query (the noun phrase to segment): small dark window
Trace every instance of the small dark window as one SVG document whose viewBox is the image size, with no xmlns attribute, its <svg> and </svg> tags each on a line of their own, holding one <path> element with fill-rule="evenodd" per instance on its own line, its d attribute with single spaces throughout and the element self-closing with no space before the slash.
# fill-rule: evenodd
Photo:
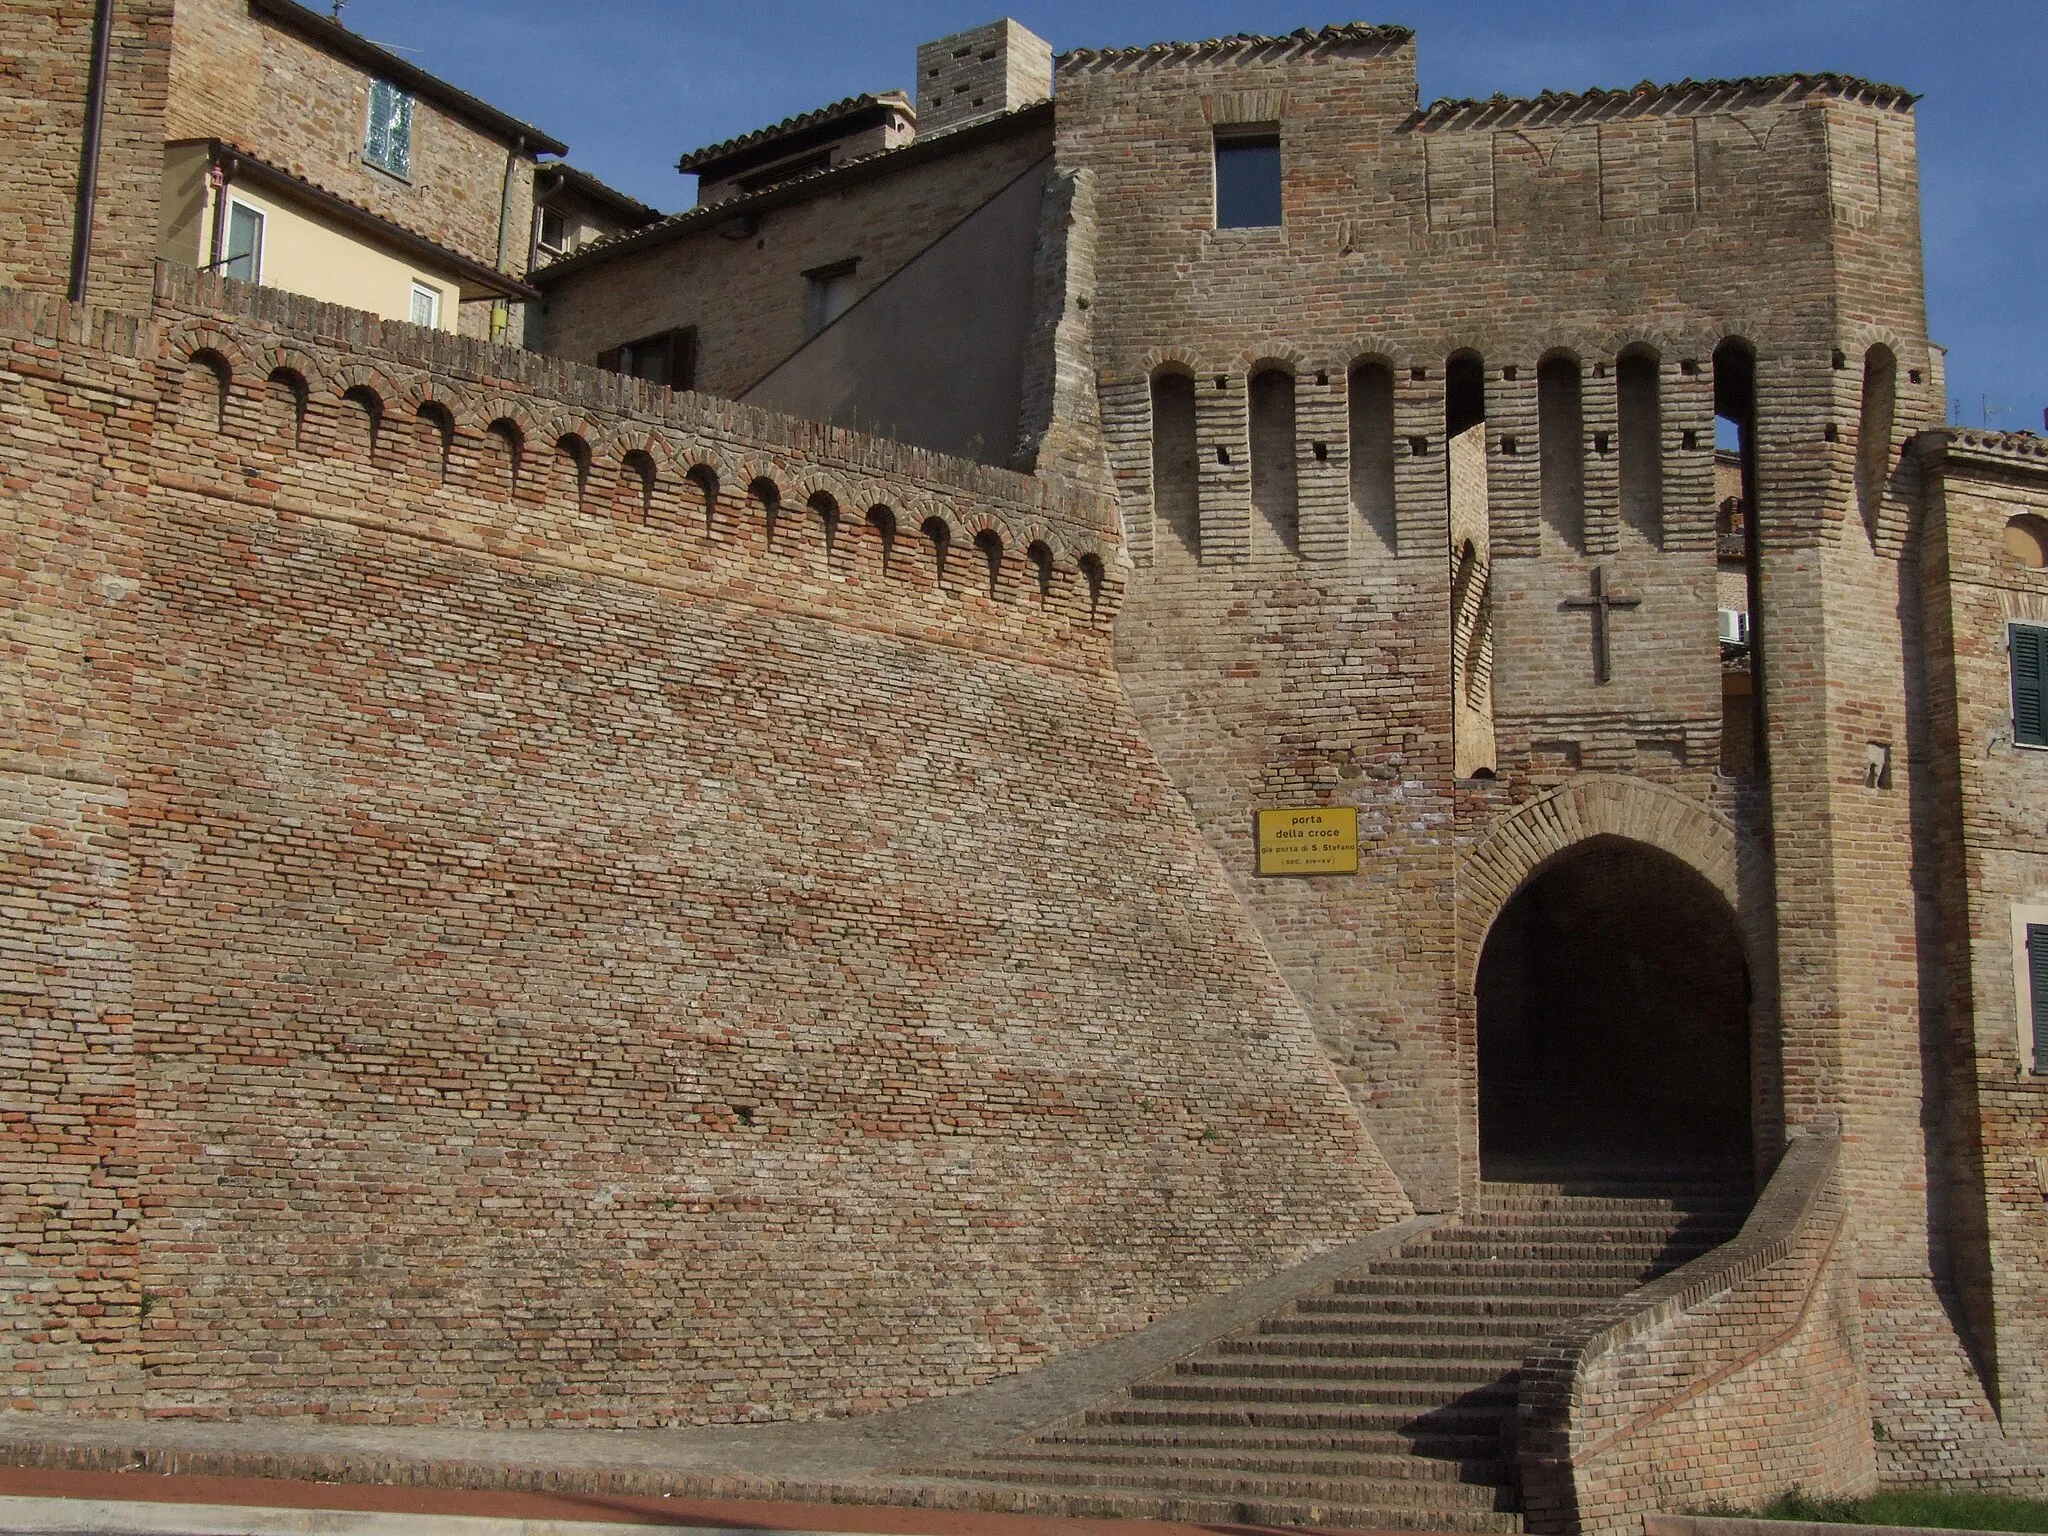
<svg viewBox="0 0 2048 1536">
<path fill-rule="evenodd" d="M 597 359 L 598 367 L 680 390 L 694 389 L 697 354 L 697 332 L 695 327 L 686 327 L 638 340 L 600 353 Z"/>
<path fill-rule="evenodd" d="M 544 207 L 539 214 L 538 237 L 538 247 L 545 254 L 558 255 L 564 252 L 567 246 L 567 227 L 565 218 L 559 210 Z"/>
<path fill-rule="evenodd" d="M 2031 1069 L 2038 1074 L 2048 1070 L 2048 925 L 2028 924 L 2026 928 L 2027 961 L 2029 984 L 2029 1019 L 2031 1042 Z"/>
<path fill-rule="evenodd" d="M 1215 141 L 1215 180 L 1216 228 L 1274 227 L 1282 223 L 1280 135 L 1275 130 L 1218 131 Z"/>
<path fill-rule="evenodd" d="M 807 282 L 805 336 L 814 335 L 832 323 L 853 306 L 856 299 L 856 273 L 858 257 L 808 271 L 804 275 Z"/>
<path fill-rule="evenodd" d="M 2048 628 L 2015 624 L 2010 629 L 2010 662 L 2014 739 L 2017 744 L 2048 747 L 2048 686 Z"/>
<path fill-rule="evenodd" d="M 777 164 L 760 171 L 737 178 L 736 185 L 744 192 L 750 193 L 759 191 L 828 169 L 832 166 L 832 150 L 828 149 Z"/>
</svg>

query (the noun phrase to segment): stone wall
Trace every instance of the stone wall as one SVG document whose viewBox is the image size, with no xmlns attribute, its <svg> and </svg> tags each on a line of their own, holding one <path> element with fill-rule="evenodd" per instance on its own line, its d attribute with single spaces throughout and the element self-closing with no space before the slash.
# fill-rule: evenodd
<svg viewBox="0 0 2048 1536">
<path fill-rule="evenodd" d="M 15 1406 L 212 1415 L 319 1412 L 336 1421 L 647 1425 L 869 1411 L 961 1388 L 1132 1326 L 1408 1214 L 1409 1208 L 1121 698 L 1108 647 L 1122 582 L 1105 506 L 1010 473 L 209 279 L 165 275 L 154 326 L 9 301 L 6 477 L 37 495 L 8 502 L 10 562 L 34 577 L 15 604 L 5 686 L 73 707 L 7 712 L 8 901 L 43 937 L 1 961 L 9 1089 L 7 1362 Z M 36 456 L 74 418 L 96 422 L 68 469 Z"/>
<path fill-rule="evenodd" d="M 0 13 L 0 139 L 8 148 L 8 172 L 0 196 L 0 286 L 61 294 L 67 290 L 71 268 L 96 7 L 90 0 L 26 0 Z M 95 209 L 89 302 L 140 311 L 147 306 L 156 245 L 172 14 L 171 0 L 121 0 L 114 6 Z"/>
</svg>

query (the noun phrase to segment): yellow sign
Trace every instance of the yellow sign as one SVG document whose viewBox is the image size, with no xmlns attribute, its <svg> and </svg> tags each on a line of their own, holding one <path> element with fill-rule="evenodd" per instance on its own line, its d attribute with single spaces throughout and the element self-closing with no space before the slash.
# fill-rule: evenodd
<svg viewBox="0 0 2048 1536">
<path fill-rule="evenodd" d="M 1356 807 L 1345 806 L 1286 809 L 1263 809 L 1256 812 L 1257 872 L 1261 876 L 1284 875 L 1357 874 L 1359 865 Z"/>
</svg>

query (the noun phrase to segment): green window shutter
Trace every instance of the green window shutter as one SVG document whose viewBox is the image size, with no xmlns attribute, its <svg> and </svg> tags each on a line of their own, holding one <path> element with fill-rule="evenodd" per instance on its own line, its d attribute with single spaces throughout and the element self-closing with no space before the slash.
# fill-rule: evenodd
<svg viewBox="0 0 2048 1536">
<path fill-rule="evenodd" d="M 2048 1071 L 2048 925 L 2028 924 L 2026 932 L 2031 1001 L 2032 1068 L 2037 1072 Z"/>
<path fill-rule="evenodd" d="M 2048 630 L 2028 625 L 2014 625 L 2010 632 L 2010 662 L 2015 740 L 2019 744 L 2048 747 Z"/>
<path fill-rule="evenodd" d="M 364 153 L 365 159 L 399 177 L 410 178 L 410 140 L 414 103 L 411 95 L 382 80 L 372 80 Z"/>
</svg>

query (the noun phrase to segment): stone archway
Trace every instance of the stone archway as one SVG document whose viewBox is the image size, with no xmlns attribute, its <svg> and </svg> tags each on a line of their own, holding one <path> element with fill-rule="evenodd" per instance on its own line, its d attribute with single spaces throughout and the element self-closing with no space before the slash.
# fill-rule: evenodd
<svg viewBox="0 0 2048 1536">
<path fill-rule="evenodd" d="M 1643 844 L 1604 835 L 1585 840 L 1547 864 L 1518 890 L 1491 926 L 1481 954 L 1475 986 L 1481 1177 L 1497 1180 L 1740 1172 L 1748 1165 L 1751 1140 L 1749 980 L 1733 909 L 1705 879 L 1674 856 Z"/>
<path fill-rule="evenodd" d="M 1460 991 L 1467 1047 L 1469 1167 L 1483 1178 L 1566 1177 L 1610 1171 L 1744 1170 L 1776 1113 L 1775 1013 L 1766 869 L 1725 818 L 1687 797 L 1635 778 L 1584 775 L 1502 819 L 1461 864 L 1459 873 Z"/>
</svg>

